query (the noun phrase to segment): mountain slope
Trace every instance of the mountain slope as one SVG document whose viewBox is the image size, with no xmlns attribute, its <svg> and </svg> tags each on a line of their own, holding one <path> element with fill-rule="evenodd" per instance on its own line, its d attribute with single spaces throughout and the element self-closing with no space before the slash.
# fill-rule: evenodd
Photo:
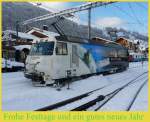
<svg viewBox="0 0 150 122">
<path fill-rule="evenodd" d="M 46 10 L 38 7 L 29 3 L 25 2 L 3 2 L 2 5 L 2 13 L 3 11 L 2 20 L 2 26 L 3 30 L 8 30 L 8 29 L 12 30 L 16 30 L 16 21 L 22 22 L 23 21 L 42 15 L 49 13 L 50 12 Z M 88 27 L 84 25 L 80 25 L 70 20 L 66 19 L 64 20 L 63 20 L 58 23 L 60 28 L 61 28 L 66 35 L 76 36 L 86 38 L 88 37 Z M 24 26 L 20 25 L 19 31 L 25 31 L 34 26 L 35 27 L 42 28 L 43 25 L 48 25 L 50 31 L 56 32 L 56 31 L 51 25 L 51 23 L 55 22 L 57 18 L 52 18 L 50 19 L 33 23 L 27 26 Z M 107 28 L 104 30 L 103 30 L 96 28 L 92 28 L 91 35 L 93 37 L 99 37 L 107 39 L 112 39 L 109 37 L 111 36 L 107 34 L 110 29 L 114 29 L 112 28 Z M 117 29 L 118 32 L 122 32 L 125 37 L 128 38 L 133 37 L 136 39 L 141 39 L 145 41 L 149 40 L 148 39 L 147 36 L 144 36 L 136 32 L 132 32 L 122 29 Z"/>
</svg>

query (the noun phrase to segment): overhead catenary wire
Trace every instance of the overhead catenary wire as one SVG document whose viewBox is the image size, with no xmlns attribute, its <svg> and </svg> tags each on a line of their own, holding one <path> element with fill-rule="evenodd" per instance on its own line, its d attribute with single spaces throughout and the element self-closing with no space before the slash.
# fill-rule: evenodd
<svg viewBox="0 0 150 122">
<path fill-rule="evenodd" d="M 130 21 L 126 21 L 121 24 L 130 25 L 139 25 L 139 23 L 137 22 L 132 21 L 128 22 Z M 97 28 L 97 23 L 95 22 L 91 22 L 92 26 Z M 130 17 L 134 17 L 132 16 L 125 11 L 122 9 L 122 12 L 126 12 L 126 14 L 130 16 Z M 83 19 L 82 17 L 82 21 L 87 21 L 87 19 Z M 79 19 L 79 16 L 77 16 L 75 17 Z M 80 24 L 79 22 L 78 24 Z M 113 5 L 114 5 L 114 4 L 113 3 Z M 117 15 L 116 14 L 116 16 L 117 16 Z"/>
<path fill-rule="evenodd" d="M 116 5 L 112 5 L 113 7 L 117 9 L 121 12 L 127 16 L 128 16 L 134 19 L 133 16 L 132 16 L 126 11 L 122 8 Z M 134 29 L 135 28 L 131 23 L 130 27 L 131 25 Z M 124 24 L 125 24 L 125 23 L 124 22 Z M 139 26 L 139 23 L 138 24 Z"/>
<path fill-rule="evenodd" d="M 121 11 L 121 12 L 134 19 L 135 18 L 126 11 L 122 8 L 116 5 L 113 5 L 114 7 Z"/>
<path fill-rule="evenodd" d="M 129 8 L 130 8 L 133 15 L 135 19 L 139 24 L 139 26 L 140 24 L 142 28 L 143 26 L 143 30 L 147 29 L 147 28 L 143 22 L 141 22 L 141 21 L 137 16 L 131 4 L 129 3 L 128 2 Z"/>
<path fill-rule="evenodd" d="M 58 12 L 48 14 L 33 18 L 34 19 L 31 19 L 21 22 L 21 24 L 26 25 L 27 25 L 34 22 L 45 20 L 49 18 L 50 16 L 50 19 L 53 15 L 54 13 L 57 18 L 57 16 L 61 16 L 57 14 L 62 14 L 60 15 L 66 18 L 64 15 L 70 13 L 74 13 L 79 12 L 84 10 L 88 10 L 89 8 L 93 8 L 101 6 L 105 6 L 105 8 L 108 4 L 115 3 L 113 2 L 88 2 L 88 3 L 75 7 L 60 11 L 56 11 Z M 132 25 L 130 26 L 135 25 L 139 25 L 143 27 L 141 28 L 145 27 L 137 17 L 136 18 L 134 14 L 133 14 L 133 15 L 124 10 L 122 7 L 118 6 L 113 4 L 115 7 L 128 16 L 134 19 L 134 21 L 135 19 L 137 23 L 133 22 L 125 22 L 121 24 Z M 134 13 L 133 10 L 134 11 L 132 7 L 130 5 L 130 9 L 132 10 L 132 14 L 133 12 Z M 58 23 L 61 25 L 63 25 L 63 22 L 60 22 L 62 23 Z M 93 24 L 96 25 L 97 25 L 97 23 Z M 44 17 L 46 18 L 41 18 Z M 93 23 L 92 21 L 91 23 Z"/>
<path fill-rule="evenodd" d="M 136 15 L 134 9 L 133 9 L 131 4 L 129 3 L 128 2 L 129 8 L 130 8 L 133 15 L 137 22 L 143 26 L 143 24 L 142 23 Z"/>
<path fill-rule="evenodd" d="M 131 22 L 125 21 L 127 22 L 121 23 L 125 25 L 131 25 L 129 26 L 135 25 L 139 25 L 139 23 L 141 26 L 141 23 L 138 22 L 140 21 L 136 22 Z M 125 11 L 122 9 L 121 10 L 131 17 L 134 18 L 134 16 L 129 14 L 129 13 Z M 93 27 L 98 27 L 96 26 L 94 25 L 97 25 L 97 23 L 95 23 L 91 22 L 94 26 Z M 105 5 L 105 7 L 106 7 L 106 6 Z M 82 19 L 83 19 L 83 18 L 82 17 Z M 84 19 L 84 21 L 85 21 L 85 20 Z"/>
<path fill-rule="evenodd" d="M 119 11 L 125 14 L 135 20 L 139 26 L 145 29 L 147 29 L 147 27 L 143 26 L 144 25 L 140 23 L 142 22 L 138 23 L 140 22 L 138 21 L 134 18 L 136 17 L 130 14 L 122 8 L 118 6 L 113 4 L 113 6 L 119 10 L 121 10 Z"/>
<path fill-rule="evenodd" d="M 136 5 L 142 8 L 146 11 L 149 9 L 145 6 L 141 4 L 141 1 L 140 3 L 136 3 Z"/>
<path fill-rule="evenodd" d="M 44 20 L 58 16 L 63 16 L 67 14 L 74 13 L 81 11 L 87 10 L 91 8 L 94 8 L 110 4 L 115 3 L 113 2 L 92 2 L 90 3 L 89 3 L 82 5 L 72 8 L 67 9 L 57 12 L 44 15 L 30 19 L 22 22 L 21 24 L 23 25 L 28 24 L 39 21 Z"/>
<path fill-rule="evenodd" d="M 94 7 L 94 4 L 96 8 L 98 3 L 98 2 L 97 2 L 90 3 L 89 1 L 89 3 L 78 6 L 79 7 L 83 7 L 88 5 L 88 7 L 89 9 L 91 4 L 91 7 Z M 133 18 L 134 19 L 135 19 L 133 15 L 132 17 L 128 12 L 124 11 L 121 7 L 113 5 L 116 7 L 122 11 L 122 12 L 127 13 L 125 14 Z M 104 4 L 102 4 L 106 7 L 107 4 L 109 4 L 108 2 L 106 5 L 106 3 Z M 44 16 L 51 15 L 49 14 L 45 15 L 42 16 Z M 128 22 L 126 23 L 124 24 L 131 24 Z M 140 24 L 142 23 L 138 21 L 139 25 Z M 75 9 L 76 7 L 72 8 L 70 9 Z M 59 12 L 62 13 L 62 11 L 58 11 L 59 14 Z M 68 10 L 67 8 L 65 11 Z M 99 2 L 99 3 L 103 3 L 101 2 Z M 40 17 L 42 17 L 41 15 Z M 27 19 L 26 21 L 28 21 Z M 139 5 L 139 4 L 138 3 L 138 5 Z M 63 11 L 64 11 L 64 10 L 63 9 Z M 80 11 L 80 10 L 79 9 L 79 11 Z M 82 10 L 81 9 L 81 11 L 82 11 Z M 57 12 L 56 11 L 56 13 L 57 13 Z M 51 12 L 51 14 L 52 14 L 52 13 Z M 37 17 L 36 16 L 36 18 L 37 18 Z M 38 18 L 39 18 L 39 17 L 38 16 Z M 33 19 L 34 19 L 34 18 L 33 17 Z M 31 19 L 30 18 L 30 20 L 31 20 Z M 25 21 L 24 20 L 24 22 L 25 22 Z M 22 21 L 22 23 L 23 23 L 23 22 Z"/>
<path fill-rule="evenodd" d="M 148 7 L 144 6 L 141 2 L 139 3 L 135 3 L 135 4 L 140 10 L 140 15 L 143 16 L 143 14 L 147 15 L 148 18 Z M 146 18 L 140 18 L 141 22 L 144 22 L 148 21 Z M 147 5 L 148 5 L 148 4 L 147 3 Z M 145 24 L 146 24 L 146 23 L 145 22 Z"/>
</svg>

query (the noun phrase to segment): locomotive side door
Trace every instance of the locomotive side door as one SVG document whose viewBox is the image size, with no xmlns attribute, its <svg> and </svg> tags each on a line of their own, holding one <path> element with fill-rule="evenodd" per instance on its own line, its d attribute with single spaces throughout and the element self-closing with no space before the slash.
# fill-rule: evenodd
<svg viewBox="0 0 150 122">
<path fill-rule="evenodd" d="M 73 44 L 72 47 L 72 51 L 71 64 L 72 72 L 72 76 L 77 76 L 77 70 L 79 66 L 79 58 L 77 54 L 78 49 L 76 48 L 78 48 L 77 45 Z"/>
</svg>

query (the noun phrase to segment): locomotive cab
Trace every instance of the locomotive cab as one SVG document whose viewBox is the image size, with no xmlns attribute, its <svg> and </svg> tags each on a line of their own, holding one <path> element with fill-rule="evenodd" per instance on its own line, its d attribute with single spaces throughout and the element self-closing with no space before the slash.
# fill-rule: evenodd
<svg viewBox="0 0 150 122">
<path fill-rule="evenodd" d="M 52 58 L 54 55 L 55 45 L 55 41 L 57 40 L 53 39 L 46 39 L 48 38 L 35 42 L 34 41 L 31 47 L 29 55 L 27 57 L 25 66 L 25 70 L 24 74 L 26 78 L 32 79 L 33 83 L 36 84 L 45 84 L 45 81 L 49 81 L 49 83 L 53 83 L 52 78 L 51 80 L 49 75 L 51 71 L 50 69 L 52 69 L 52 61 L 53 63 Z"/>
</svg>

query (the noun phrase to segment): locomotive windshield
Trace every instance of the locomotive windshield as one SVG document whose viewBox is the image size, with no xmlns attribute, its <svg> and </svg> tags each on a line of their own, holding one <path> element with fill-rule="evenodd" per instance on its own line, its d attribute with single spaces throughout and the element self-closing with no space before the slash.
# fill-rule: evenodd
<svg viewBox="0 0 150 122">
<path fill-rule="evenodd" d="M 33 44 L 30 51 L 30 55 L 52 55 L 53 53 L 54 46 L 54 42 L 38 42 L 40 43 Z"/>
</svg>

